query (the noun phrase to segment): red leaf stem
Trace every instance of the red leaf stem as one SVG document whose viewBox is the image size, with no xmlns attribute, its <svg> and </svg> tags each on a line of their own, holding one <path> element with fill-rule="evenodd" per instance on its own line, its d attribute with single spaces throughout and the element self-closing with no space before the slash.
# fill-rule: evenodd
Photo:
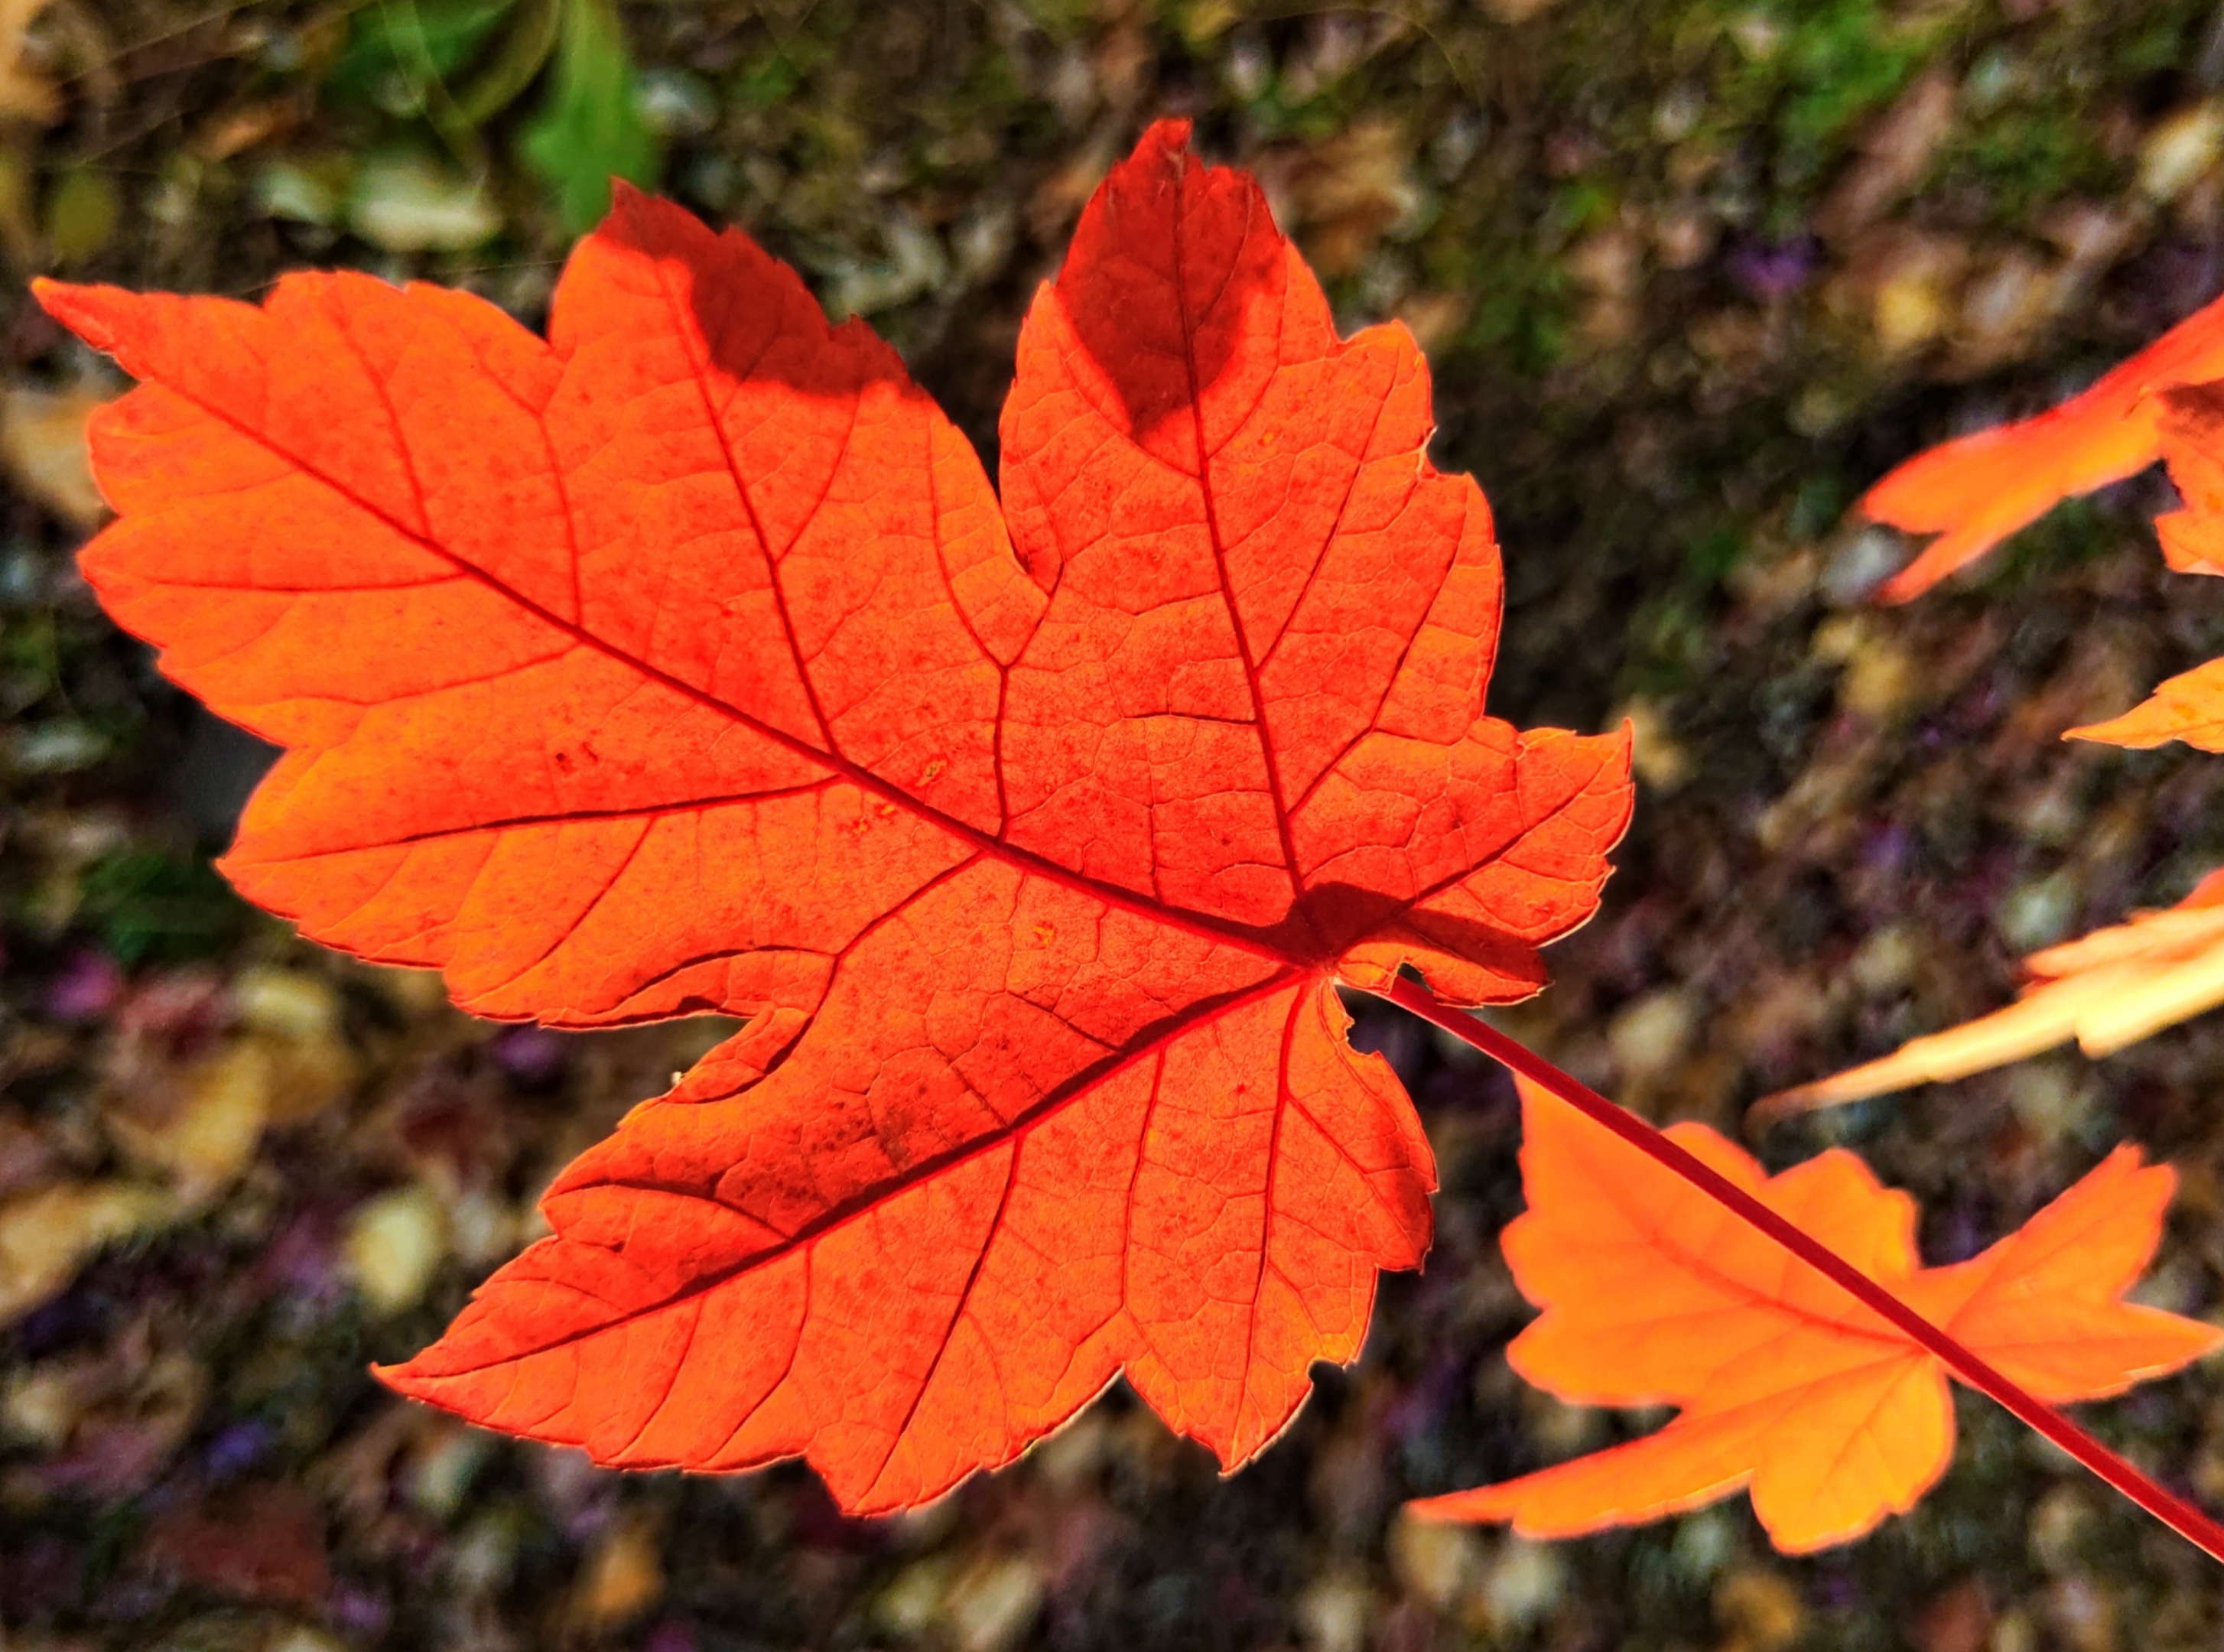
<svg viewBox="0 0 2224 1652">
<path fill-rule="evenodd" d="M 1441 1004 L 1425 985 L 1400 978 L 1381 995 L 1538 1085 L 1680 1177 L 1812 1267 L 1937 1358 L 1964 1383 L 1987 1395 L 2144 1510 L 2219 1560 L 2224 1562 L 2224 1526 L 2173 1494 L 1905 1304 L 1870 1277 L 1645 1122 L 1471 1014 Z"/>
</svg>

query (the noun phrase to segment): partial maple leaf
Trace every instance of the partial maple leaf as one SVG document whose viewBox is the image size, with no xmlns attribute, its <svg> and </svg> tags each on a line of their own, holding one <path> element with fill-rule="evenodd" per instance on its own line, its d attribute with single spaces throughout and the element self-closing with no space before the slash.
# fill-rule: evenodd
<svg viewBox="0 0 2224 1652">
<path fill-rule="evenodd" d="M 2025 958 L 2028 981 L 2017 1002 L 2006 1009 L 1905 1044 L 1890 1056 L 1766 1098 L 1755 1104 L 1751 1122 L 1757 1126 L 1782 1116 L 1971 1075 L 2075 1039 L 2086 1054 L 2097 1059 L 2224 1003 L 2224 871 L 2212 872 L 2183 900 L 2168 909 L 2137 913 L 2127 921 Z M 2140 404 L 2140 415 L 2185 503 L 2155 524 L 2169 562 L 2182 571 L 2224 571 L 2224 384 L 2202 383 L 2158 391 Z M 2177 739 L 2208 751 L 2224 751 L 2224 659 L 2168 679 L 2142 704 L 2113 719 L 2067 731 L 2064 737 L 2145 750 Z"/>
<path fill-rule="evenodd" d="M 2064 737 L 2081 738 L 2145 750 L 2177 739 L 2208 752 L 2224 751 L 2224 660 L 2215 660 L 2164 680 L 2145 702 L 2113 719 L 2067 731 Z"/>
<path fill-rule="evenodd" d="M 1648 1157 L 1523 1079 L 1523 1171 L 1529 1209 L 1504 1231 L 1504 1252 L 1522 1292 L 1545 1312 L 1509 1345 L 1507 1359 L 1525 1379 L 1574 1403 L 1621 1407 L 1677 1405 L 1680 1414 L 1656 1434 L 1510 1481 L 1409 1504 L 1422 1519 L 1506 1522 L 1529 1536 L 1557 1536 L 1648 1521 L 1749 1489 L 1755 1513 L 1779 1549 L 1801 1553 L 1851 1541 L 1918 1502 L 1950 1460 L 1955 1420 L 1943 1364 L 1836 1285 Z M 2104 1397 L 2180 1368 L 2224 1344 L 2224 1330 L 2120 1300 L 2152 1257 L 2176 1176 L 2121 1147 L 2013 1234 L 1967 1263 L 1926 1269 L 1915 1251 L 1916 1205 L 1905 1193 L 1884 1189 L 1856 1155 L 1834 1149 L 1775 1176 L 1708 1128 L 1684 1123 L 1667 1132 L 1674 1141 L 1816 1237 L 2029 1391 L 2051 1402 Z"/>
<path fill-rule="evenodd" d="M 1882 1095 L 1922 1084 L 1947 1082 L 2017 1060 L 2075 1039 L 2088 1056 L 2102 1057 L 2224 1001 L 2224 870 L 2209 872 L 2184 899 L 2167 908 L 2135 912 L 2128 921 L 2029 955 L 2021 961 L 2028 980 L 2016 1003 L 1994 1013 L 1909 1041 L 1892 1054 L 1815 1082 L 1777 1092 L 1755 1104 L 1748 1123 L 1756 1126 L 1785 1116 Z"/>
<path fill-rule="evenodd" d="M 1914 533 L 1937 535 L 1914 560 L 1877 589 L 1879 600 L 1898 603 L 1917 597 L 2070 496 L 2082 494 L 2143 470 L 2162 455 L 2164 405 L 2155 391 L 2224 377 L 2224 299 L 2204 307 L 2101 377 L 2083 393 L 2031 419 L 1972 434 L 1923 452 L 1899 466 L 1865 494 L 1857 509 L 1868 518 Z M 2163 545 L 2172 566 L 2185 572 L 2224 573 L 2224 566 L 2165 533 Z"/>
<path fill-rule="evenodd" d="M 93 427 L 96 471 L 119 516 L 83 557 L 102 600 L 211 706 L 288 749 L 250 807 L 224 869 L 244 892 L 324 941 L 383 962 L 441 968 L 458 1003 L 481 1014 L 591 1028 L 708 1009 L 750 1017 L 745 1029 L 559 1176 L 543 1203 L 555 1232 L 491 1278 L 445 1337 L 387 1380 L 477 1421 L 624 1464 L 733 1470 L 803 1454 L 853 1512 L 913 1504 L 1014 1455 L 1123 1372 L 1149 1405 L 1233 1466 L 1270 1440 L 1304 1399 L 1311 1361 L 1356 1356 L 1380 1269 L 1418 1263 L 1434 1172 L 1419 1123 L 1385 1062 L 1351 1050 L 1334 984 L 1385 985 L 1409 962 L 1458 1003 L 1511 1001 L 1542 984 L 1536 947 L 1588 918 L 1630 809 L 1627 737 L 1518 731 L 1480 713 L 1499 625 L 1500 563 L 1480 490 L 1431 466 L 1427 367 L 1399 326 L 1338 339 L 1321 291 L 1244 174 L 1203 167 L 1162 123 L 1102 187 L 1027 319 L 1003 422 L 1001 503 L 965 442 L 860 321 L 831 329 L 795 275 L 746 240 L 629 192 L 566 266 L 545 343 L 467 294 L 343 275 L 287 276 L 262 306 L 41 285 L 49 310 L 145 382 Z"/>
<path fill-rule="evenodd" d="M 2183 386 L 2154 396 L 2161 452 L 2183 504 L 2156 519 L 2157 532 L 2170 565 L 2182 570 L 2224 572 L 2224 383 Z M 2163 682 L 2146 702 L 2114 719 L 2069 731 L 2066 736 L 2145 750 L 2177 738 L 2207 751 L 2224 751 L 2224 661 L 2214 661 Z"/>
</svg>

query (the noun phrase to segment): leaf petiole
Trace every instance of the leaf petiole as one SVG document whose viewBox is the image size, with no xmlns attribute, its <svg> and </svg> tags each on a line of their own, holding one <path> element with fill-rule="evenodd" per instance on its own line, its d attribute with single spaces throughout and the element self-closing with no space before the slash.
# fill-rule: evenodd
<svg viewBox="0 0 2224 1652">
<path fill-rule="evenodd" d="M 1475 1016 L 1440 1003 L 1425 985 L 1402 978 L 1378 995 L 1433 1024 L 1542 1087 L 1681 1178 L 1810 1265 L 1937 1358 L 1961 1381 L 1993 1399 L 2128 1498 L 2218 1560 L 2224 1561 L 2224 1526 L 2179 1498 L 1906 1305 L 1858 1269 L 1645 1122 Z"/>
</svg>

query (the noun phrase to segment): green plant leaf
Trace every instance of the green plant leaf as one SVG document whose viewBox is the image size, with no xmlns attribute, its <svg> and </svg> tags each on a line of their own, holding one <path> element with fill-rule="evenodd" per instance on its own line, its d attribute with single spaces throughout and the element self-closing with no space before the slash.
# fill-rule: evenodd
<svg viewBox="0 0 2224 1652">
<path fill-rule="evenodd" d="M 660 146 L 641 117 L 635 94 L 635 70 L 612 0 L 565 0 L 553 77 L 545 104 L 519 135 L 519 152 L 525 164 L 555 189 L 563 221 L 574 232 L 590 229 L 610 207 L 610 180 L 615 175 L 653 189 L 662 161 Z"/>
<path fill-rule="evenodd" d="M 375 99 L 382 84 L 397 78 L 422 96 L 425 78 L 452 75 L 472 62 L 515 0 L 380 0 L 355 12 L 348 46 L 333 66 L 327 81 L 328 89 L 344 101 Z"/>
<path fill-rule="evenodd" d="M 128 968 L 144 961 L 175 962 L 206 956 L 223 950 L 237 935 L 250 910 L 206 861 L 166 853 L 159 850 L 134 848 L 108 855 L 87 870 L 82 879 L 79 922 L 98 935 L 111 954 Z"/>
</svg>

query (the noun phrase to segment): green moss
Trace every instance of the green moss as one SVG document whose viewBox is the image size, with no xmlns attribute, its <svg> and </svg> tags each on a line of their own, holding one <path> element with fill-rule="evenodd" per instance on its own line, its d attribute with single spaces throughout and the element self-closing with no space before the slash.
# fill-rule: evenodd
<svg viewBox="0 0 2224 1652">
<path fill-rule="evenodd" d="M 1019 0 L 1014 9 L 1060 43 L 1079 38 L 1084 35 L 1096 9 L 1089 0 Z"/>
<path fill-rule="evenodd" d="M 2186 38 L 2189 19 L 2182 15 L 2140 18 L 2119 42 L 2114 54 L 2117 66 L 2132 73 L 2153 73 L 2171 71 L 2183 66 L 2190 56 Z"/>
<path fill-rule="evenodd" d="M 1692 14 L 1707 18 L 1705 28 L 1687 19 L 1680 32 L 1689 39 L 1712 36 L 1715 73 L 1703 130 L 1718 137 L 1760 129 L 1773 138 L 1775 177 L 1779 186 L 1804 194 L 1820 186 L 1864 120 L 1889 104 L 1953 38 L 1951 19 L 1908 19 L 1876 0 L 1768 0 L 1760 6 L 1696 6 Z"/>
<path fill-rule="evenodd" d="M 776 46 L 751 59 L 738 70 L 729 83 L 730 97 L 738 107 L 754 111 L 768 110 L 794 94 L 801 73 L 787 48 Z"/>
<path fill-rule="evenodd" d="M 1673 588 L 1639 607 L 1630 623 L 1621 686 L 1624 692 L 1652 697 L 1665 697 L 1690 686 L 1711 648 L 1712 618 L 1703 591 L 1690 588 Z"/>
<path fill-rule="evenodd" d="M 635 74 L 626 37 L 611 0 L 566 0 L 553 83 L 540 110 L 519 135 L 520 158 L 555 191 L 561 218 L 575 234 L 590 229 L 609 208 L 610 179 L 619 176 L 646 188 L 654 188 L 661 167 L 661 147 L 642 122 L 635 94 Z"/>
<path fill-rule="evenodd" d="M 1848 510 L 1858 490 L 1839 474 L 1809 475 L 1799 482 L 1787 516 L 1786 526 L 1789 535 L 1795 542 L 1810 541 L 1825 533 Z"/>
<path fill-rule="evenodd" d="M 0 626 L 0 660 L 4 660 L 6 697 L 11 710 L 18 713 L 38 704 L 60 686 L 63 669 L 61 637 L 52 611 L 35 610 L 9 617 L 4 626 Z"/>
<path fill-rule="evenodd" d="M 2009 108 L 1968 123 L 1952 139 L 1942 157 L 1937 176 L 1948 187 L 1963 186 L 1981 191 L 1996 217 L 2020 218 L 2038 206 L 2076 193 L 2104 190 L 2117 181 L 2123 167 L 2107 155 L 2073 109 L 2066 108 Z"/>
<path fill-rule="evenodd" d="M 1777 124 L 1790 150 L 1821 153 L 1840 138 L 1852 123 L 1895 98 L 1930 54 L 1932 42 L 1921 32 L 1893 21 L 1872 0 L 1828 0 L 1823 4 L 1780 5 L 1778 12 L 1791 30 L 1781 56 L 1786 95 Z"/>
<path fill-rule="evenodd" d="M 515 0 L 386 0 L 354 10 L 347 44 L 325 81 L 326 94 L 344 101 L 421 104 L 429 79 L 452 77 L 471 64 L 515 6 Z"/>
<path fill-rule="evenodd" d="M 97 934 L 111 954 L 126 965 L 148 961 L 176 961 L 210 955 L 223 950 L 237 937 L 249 916 L 249 909 L 207 862 L 147 849 L 129 849 L 104 857 L 86 871 L 80 884 L 79 924 Z"/>
<path fill-rule="evenodd" d="M 116 233 L 122 218 L 122 201 L 114 179 L 104 170 L 85 167 L 65 173 L 48 194 L 44 214 L 44 237 L 54 259 L 66 267 L 80 263 L 107 248 Z"/>
<path fill-rule="evenodd" d="M 1710 589 L 1722 580 L 1743 557 L 1748 542 L 1747 535 L 1734 527 L 1724 525 L 1710 529 L 1694 539 L 1686 554 L 1684 575 L 1686 581 L 1703 591 Z"/>
<path fill-rule="evenodd" d="M 2088 496 L 2067 500 L 2010 539 L 1996 554 L 1987 582 L 2010 591 L 2065 569 L 2121 550 L 2127 534 L 2133 531 Z"/>
<path fill-rule="evenodd" d="M 1574 296 L 1573 283 L 1556 263 L 1513 255 L 1496 262 L 1478 282 L 1475 313 L 1460 341 L 1463 347 L 1479 351 L 1524 377 L 1537 378 L 1564 358 L 1569 349 Z"/>
</svg>

